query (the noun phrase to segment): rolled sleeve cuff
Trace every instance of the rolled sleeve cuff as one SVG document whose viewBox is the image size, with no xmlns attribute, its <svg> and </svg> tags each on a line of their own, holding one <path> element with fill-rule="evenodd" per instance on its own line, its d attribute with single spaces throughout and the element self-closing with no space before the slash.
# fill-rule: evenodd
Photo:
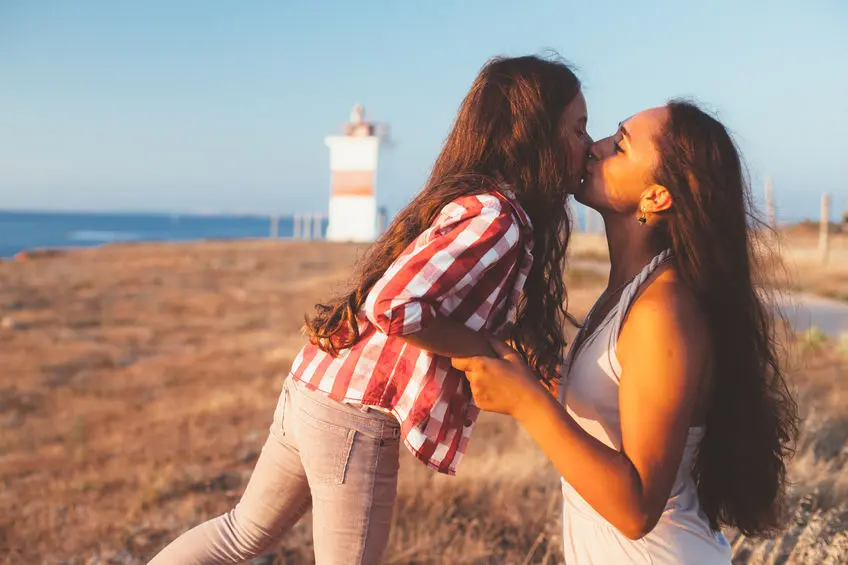
<svg viewBox="0 0 848 565">
<path fill-rule="evenodd" d="M 393 308 L 375 324 L 382 333 L 391 336 L 403 336 L 423 330 L 431 325 L 436 316 L 436 310 L 434 306 L 425 300 L 413 299 Z"/>
</svg>

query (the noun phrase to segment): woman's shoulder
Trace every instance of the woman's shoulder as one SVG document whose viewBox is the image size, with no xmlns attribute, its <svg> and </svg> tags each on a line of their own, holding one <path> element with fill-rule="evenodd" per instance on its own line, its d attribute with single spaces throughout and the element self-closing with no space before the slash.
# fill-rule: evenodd
<svg viewBox="0 0 848 565">
<path fill-rule="evenodd" d="M 656 277 L 636 298 L 629 310 L 622 332 L 622 338 L 626 339 L 628 333 L 637 336 L 646 332 L 672 333 L 688 339 L 701 340 L 707 336 L 707 327 L 703 310 L 694 292 L 687 286 L 674 269 L 668 268 L 659 273 Z"/>
</svg>

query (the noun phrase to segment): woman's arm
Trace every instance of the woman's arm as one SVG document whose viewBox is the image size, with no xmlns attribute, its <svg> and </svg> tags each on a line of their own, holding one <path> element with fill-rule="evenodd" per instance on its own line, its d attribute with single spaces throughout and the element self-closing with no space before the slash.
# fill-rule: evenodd
<svg viewBox="0 0 848 565">
<path fill-rule="evenodd" d="M 661 279 L 651 285 L 633 307 L 618 339 L 617 353 L 623 369 L 619 394 L 622 434 L 622 450 L 610 448 L 583 430 L 558 402 L 539 385 L 537 379 L 512 350 L 498 345 L 504 359 L 456 359 L 455 366 L 466 371 L 478 406 L 483 409 L 512 414 L 546 454 L 563 477 L 589 504 L 627 537 L 637 539 L 654 529 L 667 502 L 682 456 L 700 382 L 704 375 L 707 348 L 702 323 L 693 299 L 670 283 L 662 283 Z"/>
</svg>

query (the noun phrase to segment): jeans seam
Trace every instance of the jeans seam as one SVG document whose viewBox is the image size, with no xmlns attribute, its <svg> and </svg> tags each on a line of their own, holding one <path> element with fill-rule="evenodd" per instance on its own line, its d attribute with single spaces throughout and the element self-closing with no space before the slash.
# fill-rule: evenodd
<svg viewBox="0 0 848 565">
<path fill-rule="evenodd" d="M 351 428 L 348 431 L 347 439 L 342 453 L 337 461 L 336 470 L 336 475 L 335 479 L 336 485 L 341 485 L 345 484 L 347 468 L 348 468 L 352 452 L 353 445 L 357 431 Z"/>
<path fill-rule="evenodd" d="M 370 494 L 368 510 L 366 514 L 366 519 L 364 525 L 362 538 L 363 542 L 360 547 L 360 549 L 355 562 L 358 565 L 363 565 L 362 561 L 368 541 L 368 533 L 370 529 L 371 514 L 373 509 L 376 486 L 376 474 L 382 452 L 381 445 L 376 445 L 376 456 L 374 459 L 375 462 L 370 474 L 371 482 Z"/>
<path fill-rule="evenodd" d="M 312 426 L 327 433 L 338 436 L 347 435 L 347 430 L 354 429 L 346 422 L 342 424 L 333 422 L 328 422 L 311 414 L 308 409 L 301 407 L 299 409 L 302 416 L 310 422 Z"/>
<path fill-rule="evenodd" d="M 283 397 L 282 409 L 280 419 L 280 425 L 282 437 L 285 438 L 286 436 L 285 424 L 286 418 L 286 411 L 290 402 L 289 395 L 289 391 L 287 386 L 284 386 L 282 393 Z"/>
<path fill-rule="evenodd" d="M 312 415 L 307 408 L 301 407 L 297 407 L 298 412 L 315 427 L 325 432 L 339 436 L 344 435 L 340 432 L 344 431 L 346 436 L 350 429 L 361 435 L 379 441 L 384 441 L 387 439 L 396 439 L 400 437 L 400 426 L 384 425 L 378 430 L 376 430 L 364 425 L 360 425 L 362 421 L 348 419 L 342 423 L 329 422 L 324 419 Z M 341 411 L 342 418 L 347 415 Z"/>
<path fill-rule="evenodd" d="M 286 382 L 283 387 L 276 403 L 271 425 L 269 430 L 272 436 L 273 436 L 281 443 L 285 442 L 288 438 L 286 436 L 285 429 L 286 411 L 289 407 L 289 400 L 286 388 Z"/>
<path fill-rule="evenodd" d="M 395 438 L 400 437 L 400 426 L 397 414 L 393 409 L 391 415 L 385 414 L 375 411 L 379 415 L 373 415 L 368 412 L 360 412 L 360 414 L 352 414 L 343 408 L 346 403 L 331 398 L 321 391 L 308 388 L 303 382 L 296 379 L 291 379 L 293 388 L 305 388 L 307 392 L 312 393 L 319 392 L 319 397 L 310 397 L 308 400 L 334 412 L 341 414 L 356 425 L 357 431 L 369 437 L 375 437 L 370 434 L 379 434 L 378 439 L 384 439 L 387 435 Z M 314 421 L 325 424 L 321 419 L 311 416 Z M 304 393 L 303 389 L 298 391 L 300 395 Z M 301 408 L 305 413 L 310 411 Z"/>
<path fill-rule="evenodd" d="M 342 425 L 333 422 L 329 422 L 312 414 L 305 406 L 298 408 L 312 421 L 321 426 L 331 428 L 353 428 L 365 435 L 376 434 L 380 436 L 385 436 L 387 428 L 391 429 L 393 423 L 383 421 L 382 419 L 374 416 L 370 416 L 364 413 L 360 416 L 352 414 L 346 411 L 319 403 L 320 406 L 329 410 L 336 416 L 346 422 Z"/>
</svg>

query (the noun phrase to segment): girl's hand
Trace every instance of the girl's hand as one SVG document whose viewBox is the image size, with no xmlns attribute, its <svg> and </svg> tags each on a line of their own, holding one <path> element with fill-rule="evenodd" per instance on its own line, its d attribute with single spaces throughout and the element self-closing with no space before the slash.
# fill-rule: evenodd
<svg viewBox="0 0 848 565">
<path fill-rule="evenodd" d="M 456 369 L 464 371 L 470 383 L 475 404 L 483 410 L 510 415 L 516 417 L 522 409 L 532 402 L 532 397 L 539 392 L 547 394 L 534 373 L 524 362 L 516 351 L 501 341 L 490 338 L 491 345 L 500 358 L 479 357 L 453 358 L 451 363 Z"/>
</svg>

